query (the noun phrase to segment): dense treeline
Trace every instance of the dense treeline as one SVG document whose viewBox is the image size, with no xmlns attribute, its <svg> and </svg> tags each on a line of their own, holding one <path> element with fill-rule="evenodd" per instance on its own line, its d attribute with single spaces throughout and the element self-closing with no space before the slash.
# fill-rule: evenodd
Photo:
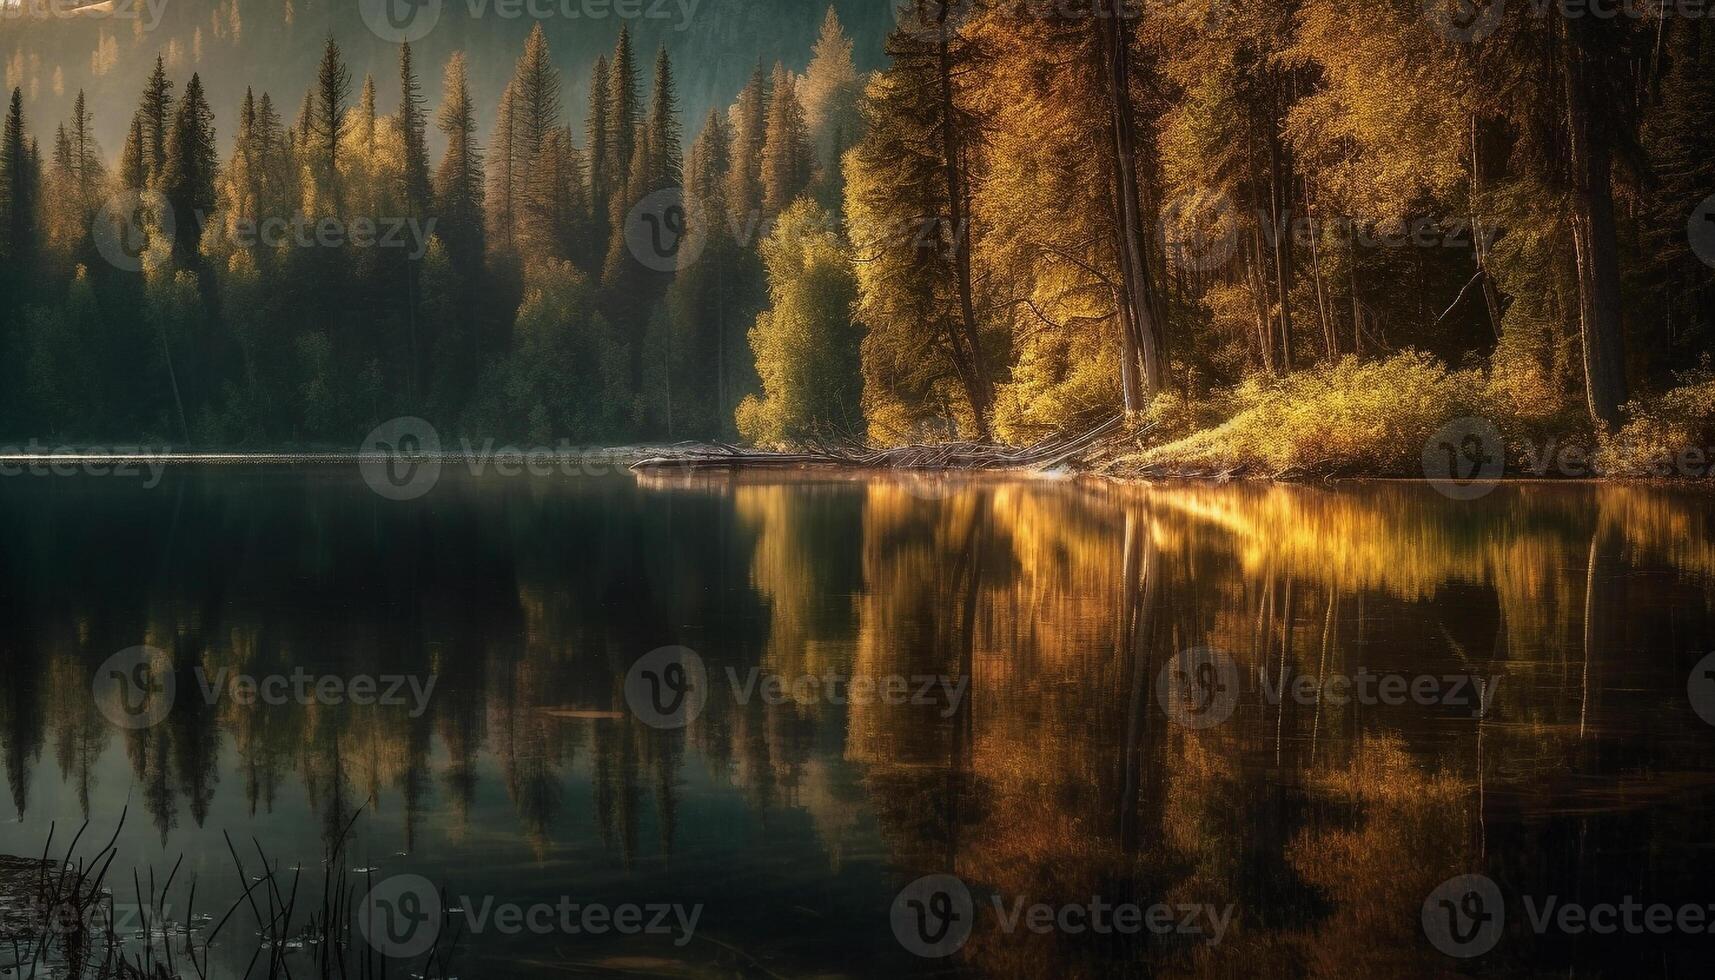
<svg viewBox="0 0 1715 980">
<path fill-rule="evenodd" d="M 180 82 L 158 60 L 116 160 L 96 146 L 81 98 L 50 141 L 35 136 L 14 90 L 0 152 L 1 410 L 6 434 L 47 438 L 143 437 L 236 446 L 347 442 L 391 415 L 423 414 L 446 431 L 501 438 L 600 440 L 741 436 L 761 443 L 860 433 L 885 441 L 949 434 L 1022 440 L 1124 408 L 1156 421 L 1158 439 L 1227 423 L 1203 456 L 1231 456 L 1247 424 L 1291 444 L 1294 425 L 1384 431 L 1401 446 L 1455 414 L 1486 414 L 1511 434 L 1646 428 L 1657 441 L 1704 439 L 1715 403 L 1705 364 L 1715 312 L 1715 275 L 1694 244 L 1696 211 L 1715 186 L 1715 23 L 1667 9 L 1604 20 L 1534 5 L 1467 24 L 1416 0 L 1034 4 L 995 0 L 905 0 L 881 71 L 861 76 L 832 9 L 804 73 L 760 64 L 733 103 L 683 132 L 671 60 L 637 51 L 627 30 L 592 68 L 579 130 L 540 26 L 530 37 L 499 103 L 486 113 L 472 99 L 464 57 L 454 55 L 432 110 L 409 46 L 400 48 L 397 78 L 356 85 L 333 37 L 292 121 L 269 93 L 247 93 L 224 159 L 199 76 Z M 149 214 L 137 273 L 102 260 L 103 204 L 130 189 Z M 280 215 L 345 233 L 336 246 L 258 243 L 254 227 Z M 640 254 L 639 229 L 683 235 L 665 267 Z M 403 227 L 402 248 L 358 245 L 363 221 Z M 662 192 L 683 196 L 683 211 L 656 205 Z M 431 125 L 446 149 L 429 159 Z"/>
</svg>

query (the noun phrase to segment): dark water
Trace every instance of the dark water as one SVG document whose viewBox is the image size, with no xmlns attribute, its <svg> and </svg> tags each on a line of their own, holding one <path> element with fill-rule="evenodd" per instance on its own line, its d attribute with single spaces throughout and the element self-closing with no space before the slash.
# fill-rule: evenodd
<svg viewBox="0 0 1715 980">
<path fill-rule="evenodd" d="M 242 889 L 225 838 L 320 887 L 326 849 L 349 824 L 354 887 L 412 872 L 443 886 L 458 907 L 497 903 L 701 906 L 694 934 L 482 933 L 461 938 L 451 973 L 468 978 L 582 974 L 814 976 L 1114 976 L 1707 975 L 1715 939 L 1686 918 L 1662 934 L 1534 929 L 1529 911 L 1544 904 L 1715 905 L 1715 726 L 1715 684 L 1698 663 L 1715 648 L 1715 502 L 1705 493 L 1620 487 L 1514 486 L 1462 503 L 1419 485 L 1120 488 L 1031 483 L 680 481 L 449 478 L 422 500 L 381 500 L 349 469 L 175 469 L 153 490 L 123 479 L 14 477 L 0 481 L 0 740 L 10 799 L 0 854 L 39 854 L 54 824 L 58 850 L 87 818 L 90 854 L 117 826 L 123 880 L 184 861 L 165 912 L 186 917 L 182 884 L 197 878 L 196 911 L 224 911 Z M 408 676 L 436 683 L 421 705 L 207 702 L 196 680 L 222 668 L 247 675 Z M 1009 929 L 996 906 L 1092 902 L 1230 910 L 1223 934 Z M 163 723 L 129 731 L 109 722 L 91 692 L 105 660 L 140 643 L 166 652 L 180 693 Z M 968 938 L 948 959 L 920 958 L 897 938 L 890 914 L 903 886 L 929 874 L 955 874 L 973 896 Z M 708 698 L 686 728 L 652 727 L 634 711 L 625 680 L 638 658 L 668 644 L 696 651 Z M 1492 880 L 1505 910 L 1490 950 L 1454 959 L 1431 942 L 1437 885 L 1467 872 Z M 902 701 L 765 696 L 744 681 L 764 675 L 908 680 Z M 215 972 L 240 976 L 259 943 L 248 911 L 215 947 Z M 1332 677 L 1423 683 L 1423 696 L 1336 698 Z M 306 952 L 288 958 L 299 977 L 314 974 Z M 917 677 L 944 683 L 919 699 Z"/>
</svg>

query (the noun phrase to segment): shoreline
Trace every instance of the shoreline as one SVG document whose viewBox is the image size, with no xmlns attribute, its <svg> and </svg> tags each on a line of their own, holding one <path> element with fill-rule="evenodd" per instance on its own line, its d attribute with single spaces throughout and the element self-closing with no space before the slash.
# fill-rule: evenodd
<svg viewBox="0 0 1715 980">
<path fill-rule="evenodd" d="M 966 481 L 1025 480 L 1045 482 L 1089 482 L 1123 485 L 1180 484 L 1184 485 L 1275 484 L 1306 486 L 1352 484 L 1432 484 L 1431 478 L 1382 474 L 1283 474 L 1137 473 L 1115 472 L 1097 464 L 1069 464 L 1054 469 L 860 466 L 787 459 L 772 464 L 761 454 L 742 461 L 721 462 L 704 459 L 671 459 L 663 451 L 684 451 L 684 445 L 591 447 L 578 454 L 591 461 L 598 458 L 636 478 L 668 483 L 698 475 L 793 478 L 962 480 Z M 255 452 L 211 451 L 147 453 L 87 453 L 0 454 L 0 476 L 27 475 L 5 469 L 49 469 L 54 466 L 147 464 L 217 468 L 223 467 L 294 468 L 394 462 L 395 456 L 345 451 L 304 450 Z M 1685 489 L 1702 487 L 1715 490 L 1715 474 L 1705 477 L 1501 475 L 1481 482 L 1503 485 L 1549 485 L 1638 486 Z M 551 453 L 499 449 L 483 457 L 490 462 L 525 462 Z M 454 451 L 411 455 L 413 461 L 455 462 L 471 459 L 468 453 Z"/>
</svg>

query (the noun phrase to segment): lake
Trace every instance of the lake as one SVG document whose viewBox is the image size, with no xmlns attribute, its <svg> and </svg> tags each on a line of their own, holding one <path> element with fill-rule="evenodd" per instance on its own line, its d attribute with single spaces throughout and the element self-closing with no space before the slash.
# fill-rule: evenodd
<svg viewBox="0 0 1715 980">
<path fill-rule="evenodd" d="M 358 916 L 404 910 L 417 928 L 386 932 L 403 952 L 429 931 L 456 976 L 1024 976 L 1707 975 L 1715 914 L 1715 498 L 1699 490 L 1563 484 L 1507 484 L 1476 500 L 1451 500 L 1425 484 L 1123 486 L 1069 481 L 797 478 L 758 474 L 519 478 L 449 474 L 417 500 L 384 500 L 349 465 L 170 467 L 157 487 L 110 476 L 0 479 L 1 745 L 8 790 L 0 854 L 40 856 L 52 826 L 56 859 L 87 819 L 78 855 L 95 855 L 118 828 L 111 885 L 120 904 L 183 858 L 160 911 L 180 923 L 236 905 L 264 860 L 316 902 L 335 841 Z M 210 975 L 243 976 L 262 930 L 246 903 L 214 944 Z M 313 976 L 314 943 L 281 954 L 296 976 Z"/>
</svg>

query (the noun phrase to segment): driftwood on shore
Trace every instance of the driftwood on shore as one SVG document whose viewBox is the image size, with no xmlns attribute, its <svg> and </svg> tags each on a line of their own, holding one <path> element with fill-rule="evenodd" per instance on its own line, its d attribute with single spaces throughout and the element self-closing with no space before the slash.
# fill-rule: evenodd
<svg viewBox="0 0 1715 980">
<path fill-rule="evenodd" d="M 1073 434 L 1057 434 L 1025 448 L 973 442 L 917 444 L 881 448 L 847 444 L 815 442 L 787 452 L 754 450 L 725 444 L 685 443 L 634 463 L 631 468 L 639 473 L 666 470 L 827 468 L 851 470 L 968 471 L 1040 471 L 1077 462 L 1121 427 L 1122 417 L 1113 416 L 1088 430 Z"/>
</svg>

